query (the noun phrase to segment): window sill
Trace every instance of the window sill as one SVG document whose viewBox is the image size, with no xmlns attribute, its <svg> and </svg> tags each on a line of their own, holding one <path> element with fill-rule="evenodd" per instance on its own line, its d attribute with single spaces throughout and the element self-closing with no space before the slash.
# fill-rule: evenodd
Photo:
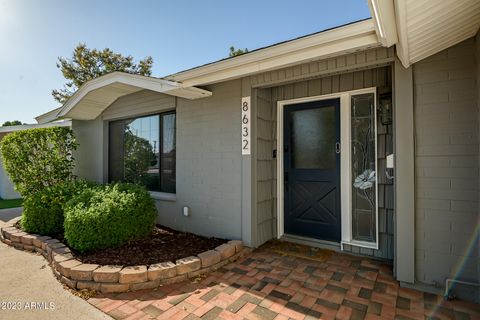
<svg viewBox="0 0 480 320">
<path fill-rule="evenodd" d="M 149 192 L 152 198 L 156 200 L 170 201 L 175 202 L 176 200 L 176 194 L 171 193 L 159 192 L 151 191 Z"/>
</svg>

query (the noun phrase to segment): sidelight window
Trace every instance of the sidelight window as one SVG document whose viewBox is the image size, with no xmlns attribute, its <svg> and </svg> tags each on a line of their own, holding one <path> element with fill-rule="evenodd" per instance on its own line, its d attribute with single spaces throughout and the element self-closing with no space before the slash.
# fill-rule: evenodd
<svg viewBox="0 0 480 320">
<path fill-rule="evenodd" d="M 377 174 L 376 139 L 376 121 L 375 96 L 372 92 L 366 94 L 352 95 L 351 98 L 350 122 L 351 126 L 351 148 L 350 152 L 351 160 L 351 234 L 353 241 L 368 242 L 374 243 L 377 242 Z"/>
</svg>

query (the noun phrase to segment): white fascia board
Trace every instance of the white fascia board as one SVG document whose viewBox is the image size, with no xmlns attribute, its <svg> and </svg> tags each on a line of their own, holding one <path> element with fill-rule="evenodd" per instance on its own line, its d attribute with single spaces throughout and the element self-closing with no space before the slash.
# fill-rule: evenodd
<svg viewBox="0 0 480 320">
<path fill-rule="evenodd" d="M 382 45 L 386 47 L 390 47 L 398 42 L 397 28 L 395 16 L 394 1 L 392 0 L 369 0 L 368 2 L 372 17 L 373 21 L 379 41 Z"/>
<path fill-rule="evenodd" d="M 38 124 L 43 124 L 51 122 L 56 120 L 58 112 L 60 111 L 62 107 L 61 107 L 54 109 L 38 116 L 36 117 L 35 118 Z"/>
<path fill-rule="evenodd" d="M 377 38 L 372 20 L 371 19 L 341 27 L 287 42 L 246 54 L 168 76 L 165 79 L 181 82 L 185 87 L 210 84 L 250 75 L 255 73 L 264 72 L 301 63 L 364 49 L 376 47 L 380 45 Z"/>
<path fill-rule="evenodd" d="M 189 99 L 194 99 L 211 96 L 213 94 L 209 91 L 198 88 L 189 88 L 177 82 L 156 78 L 120 72 L 114 72 L 109 74 L 96 78 L 87 82 L 78 89 L 75 93 L 63 106 L 57 114 L 56 118 L 61 118 L 67 116 L 70 111 L 84 98 L 91 92 L 97 89 L 116 83 L 126 84 L 127 85 L 138 88 L 140 90 L 148 90 L 183 97 Z"/>
<path fill-rule="evenodd" d="M 397 55 L 400 61 L 405 68 L 409 67 L 411 63 L 410 59 L 409 50 L 408 35 L 406 15 L 406 0 L 396 0 L 394 3 L 394 7 L 395 17 L 397 28 L 398 42 L 396 48 Z"/>
</svg>

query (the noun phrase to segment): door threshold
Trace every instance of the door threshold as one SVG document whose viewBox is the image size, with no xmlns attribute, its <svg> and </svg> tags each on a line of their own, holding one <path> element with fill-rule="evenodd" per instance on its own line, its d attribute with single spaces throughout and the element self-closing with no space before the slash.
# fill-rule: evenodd
<svg viewBox="0 0 480 320">
<path fill-rule="evenodd" d="M 305 245 L 318 248 L 331 250 L 337 252 L 341 252 L 341 247 L 340 243 L 330 241 L 322 240 L 294 235 L 288 234 L 284 234 L 279 240 Z"/>
</svg>

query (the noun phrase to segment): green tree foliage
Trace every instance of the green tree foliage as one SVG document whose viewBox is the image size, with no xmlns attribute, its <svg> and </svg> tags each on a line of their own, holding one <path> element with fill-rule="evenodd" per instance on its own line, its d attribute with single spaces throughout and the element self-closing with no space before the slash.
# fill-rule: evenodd
<svg viewBox="0 0 480 320">
<path fill-rule="evenodd" d="M 22 196 L 26 198 L 44 188 L 70 180 L 72 177 L 72 172 L 74 165 L 73 151 L 76 149 L 77 145 L 73 132 L 70 128 L 64 127 L 53 127 L 49 128 L 38 128 L 14 132 L 7 135 L 0 141 L 0 150 L 5 170 L 14 184 L 16 189 Z"/>
<path fill-rule="evenodd" d="M 69 181 L 44 188 L 43 188 L 25 198 L 23 205 L 24 208 L 21 221 L 22 229 L 27 232 L 54 236 L 63 233 L 64 217 L 64 207 L 67 202 L 74 197 L 93 185 L 85 181 Z"/>
<path fill-rule="evenodd" d="M 157 161 L 152 147 L 148 140 L 134 135 L 129 128 L 125 131 L 124 140 L 125 156 L 124 160 L 125 176 L 125 181 L 143 185 L 147 184 L 148 180 L 148 168 L 155 165 Z"/>
<path fill-rule="evenodd" d="M 92 49 L 88 48 L 85 43 L 80 43 L 75 48 L 71 58 L 58 57 L 57 66 L 61 71 L 67 82 L 62 89 L 56 89 L 51 92 L 56 101 L 63 103 L 84 83 L 90 80 L 115 71 L 119 71 L 134 74 L 138 74 L 147 76 L 151 76 L 151 68 L 154 60 L 149 56 L 136 63 L 131 55 L 126 56 L 113 52 L 109 47 L 102 50 Z"/>
<path fill-rule="evenodd" d="M 3 123 L 2 127 L 10 126 L 21 125 L 22 125 L 22 122 L 18 120 L 14 120 L 12 121 L 7 121 Z"/>
<path fill-rule="evenodd" d="M 80 195 L 76 196 L 65 205 L 65 219 L 64 223 L 65 237 L 70 247 L 82 252 L 112 247 L 120 246 L 131 240 L 147 236 L 152 233 L 157 213 L 154 201 L 145 188 L 132 184 L 121 183 L 104 186 L 99 186 L 85 189 Z"/>
<path fill-rule="evenodd" d="M 243 54 L 248 53 L 248 49 L 247 48 L 243 49 L 235 49 L 235 47 L 233 46 L 230 47 L 229 57 L 231 57 L 238 56 Z"/>
</svg>

